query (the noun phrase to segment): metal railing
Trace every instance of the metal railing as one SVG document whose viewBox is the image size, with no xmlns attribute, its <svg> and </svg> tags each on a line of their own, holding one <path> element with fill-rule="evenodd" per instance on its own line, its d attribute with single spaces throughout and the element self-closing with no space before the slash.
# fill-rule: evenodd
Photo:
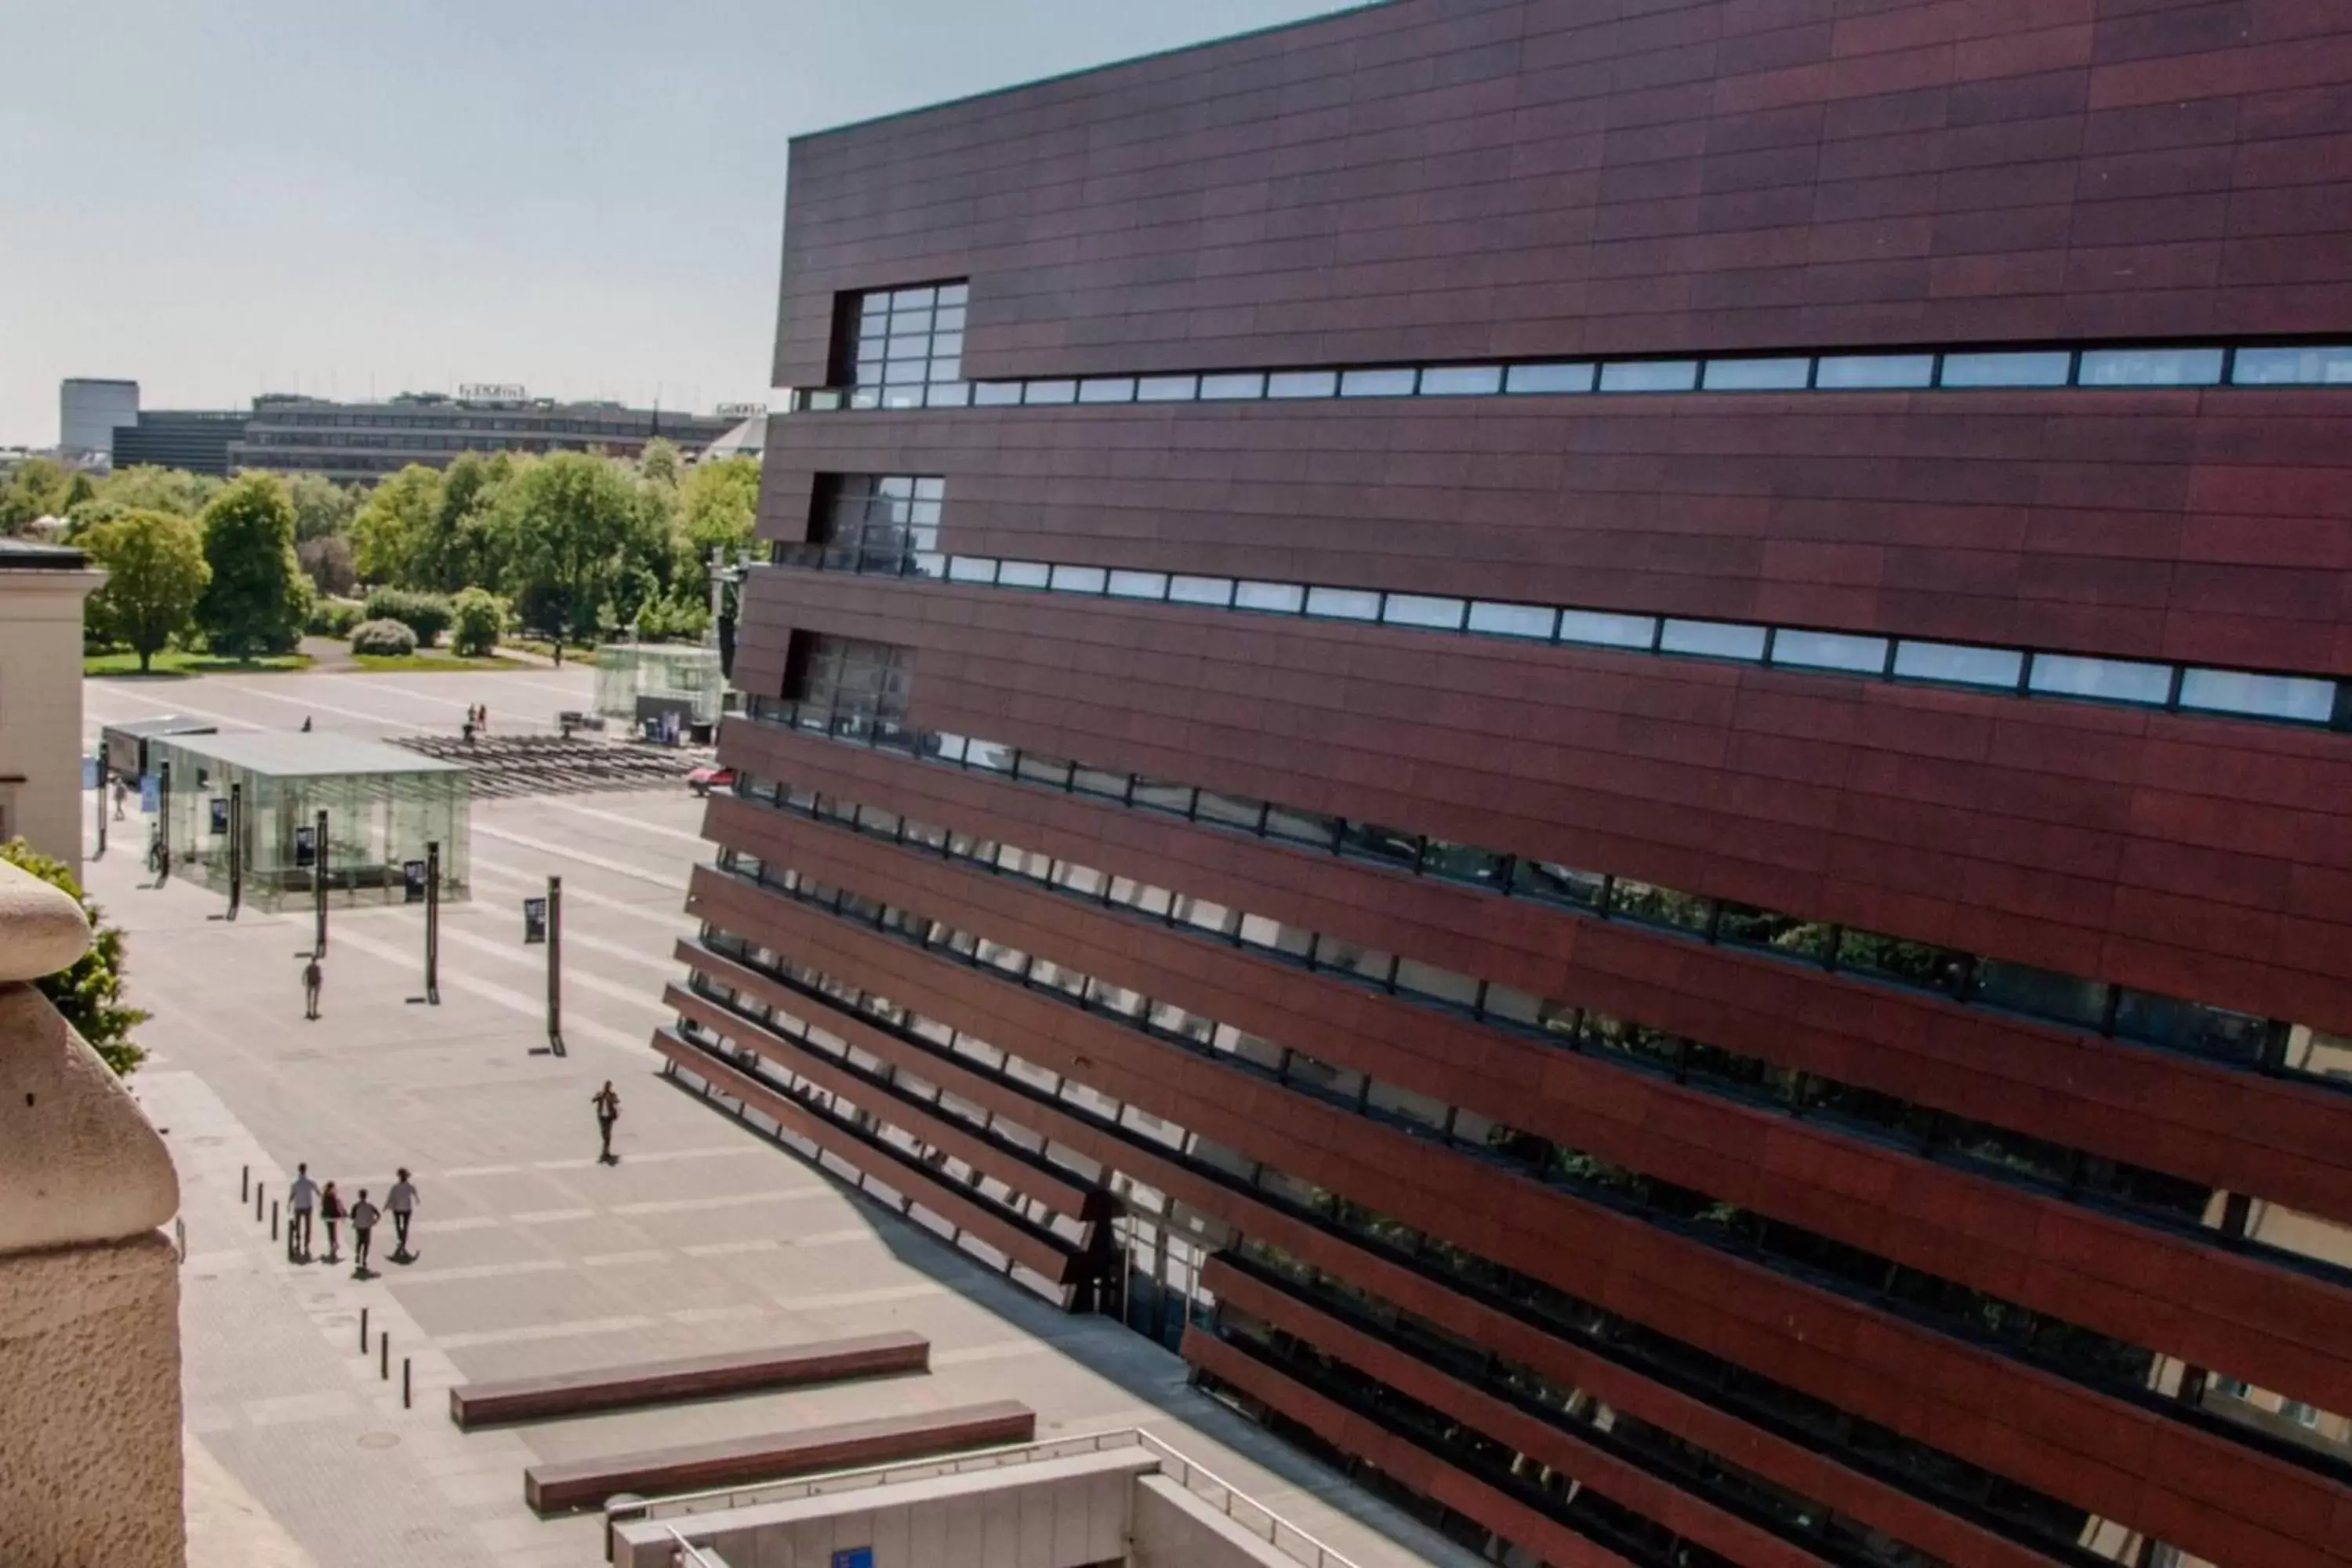
<svg viewBox="0 0 2352 1568">
<path fill-rule="evenodd" d="M 612 1542 L 614 1524 L 642 1521 L 663 1521 L 1004 1468 L 1130 1447 L 1142 1447 L 1153 1456 L 1160 1471 L 1242 1528 L 1307 1568 L 1359 1568 L 1352 1560 L 1268 1509 L 1164 1441 L 1139 1428 L 1130 1427 L 1022 1444 L 1005 1445 L 931 1458 L 871 1466 L 757 1485 L 615 1502 L 606 1509 L 606 1540 Z M 671 1538 L 690 1552 L 693 1549 L 675 1526 L 667 1526 Z M 707 1553 L 688 1561 L 707 1561 Z"/>
</svg>

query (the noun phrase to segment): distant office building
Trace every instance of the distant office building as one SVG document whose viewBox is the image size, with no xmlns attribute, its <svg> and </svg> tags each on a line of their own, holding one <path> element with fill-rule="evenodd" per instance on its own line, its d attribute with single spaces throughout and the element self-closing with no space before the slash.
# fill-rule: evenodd
<svg viewBox="0 0 2352 1568">
<path fill-rule="evenodd" d="M 694 462 L 708 462 L 740 457 L 761 458 L 763 452 L 768 421 L 765 407 L 741 405 L 721 405 L 719 412 L 722 418 L 740 416 L 740 421 L 698 452 L 689 455 Z"/>
<path fill-rule="evenodd" d="M 138 412 L 135 422 L 112 430 L 111 463 L 116 469 L 149 464 L 226 478 L 231 470 L 231 446 L 244 435 L 250 416 L 237 411 L 157 410 Z"/>
<path fill-rule="evenodd" d="M 68 459 L 107 456 L 112 449 L 114 430 L 136 423 L 139 417 L 140 390 L 137 381 L 93 378 L 68 378 L 60 383 L 60 450 Z"/>
<path fill-rule="evenodd" d="M 656 409 L 634 409 L 611 402 L 567 403 L 528 396 L 520 386 L 463 387 L 459 395 L 406 394 L 383 403 L 350 404 L 281 395 L 258 396 L 244 430 L 230 445 L 229 462 L 234 468 L 322 475 L 334 480 L 370 483 L 413 463 L 443 468 L 464 451 L 538 453 L 599 448 L 619 457 L 635 457 L 655 437 L 666 437 L 690 452 L 726 436 L 742 416 L 697 416 Z"/>
</svg>

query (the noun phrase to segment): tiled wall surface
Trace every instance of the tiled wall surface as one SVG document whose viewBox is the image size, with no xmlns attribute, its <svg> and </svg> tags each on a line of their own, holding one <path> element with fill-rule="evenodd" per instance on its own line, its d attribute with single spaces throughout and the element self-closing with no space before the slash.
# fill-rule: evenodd
<svg viewBox="0 0 2352 1568">
<path fill-rule="evenodd" d="M 2214 1189 L 2202 1232 L 1559 1048 L 761 801 L 714 800 L 707 832 L 735 854 L 958 927 L 2022 1310 L 2157 1352 L 2147 1387 L 2105 1392 L 1930 1319 L 1838 1291 L 1265 1078 L 717 867 L 697 873 L 691 905 L 709 924 L 839 983 L 831 999 L 692 943 L 687 969 L 847 1041 L 849 1059 L 683 986 L 665 1050 L 1047 1280 L 1079 1285 L 1103 1258 L 961 1179 L 968 1167 L 1053 1215 L 1100 1220 L 1121 1177 L 1213 1221 L 1212 1294 L 1398 1396 L 1377 1415 L 1196 1316 L 1183 1352 L 1239 1399 L 1407 1487 L 1460 1533 L 1494 1532 L 1549 1563 L 1897 1563 L 1894 1550 L 1776 1515 L 1696 1472 L 1645 1466 L 1250 1270 L 1258 1242 L 1919 1553 L 1950 1563 L 2352 1564 L 2352 1240 L 2351 1096 L 2329 1082 L 2208 1061 L 763 721 L 732 719 L 720 756 L 746 774 L 1186 893 Z M 2352 310 L 2352 11 L 2305 0 L 1398 0 L 1310 23 L 802 139 L 793 144 L 775 379 L 806 388 L 834 378 L 844 295 L 968 279 L 961 374 L 985 378 L 1879 345 L 2344 341 Z M 734 679 L 753 698 L 793 699 L 795 639 L 820 633 L 912 649 L 908 727 L 1368 821 L 2352 1036 L 2352 735 L 2338 731 L 1358 625 L 780 567 L 753 572 Z M 940 551 L 1020 560 L 1327 584 L 2352 677 L 2352 388 L 2229 385 L 846 410 L 772 421 L 761 534 L 805 541 L 833 475 L 941 478 Z M 1949 1460 L 2040 1494 L 2080 1529 L 2030 1528 L 2000 1482 L 1938 1479 L 1568 1331 L 1194 1157 L 881 1022 L 859 992 L 989 1042 L 1069 1080 Z M 1631 1535 L 1418 1436 L 1406 1407 L 1431 1409 L 1640 1517 Z M 2252 1201 L 2298 1215 L 2303 1261 L 2224 1244 Z M 831 1093 L 939 1156 L 887 1152 L 827 1120 Z M 2260 1419 L 2217 1415 L 2206 1373 L 2263 1393 Z M 712 1036 L 763 1065 L 713 1060 Z"/>
</svg>

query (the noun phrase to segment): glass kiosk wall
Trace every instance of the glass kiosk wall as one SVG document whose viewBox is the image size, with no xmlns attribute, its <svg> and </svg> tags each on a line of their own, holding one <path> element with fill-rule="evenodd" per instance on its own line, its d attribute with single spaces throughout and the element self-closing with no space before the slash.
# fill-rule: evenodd
<svg viewBox="0 0 2352 1568">
<path fill-rule="evenodd" d="M 226 894 L 230 881 L 232 784 L 244 819 L 244 900 L 267 910 L 307 903 L 314 897 L 316 814 L 329 812 L 327 884 L 331 903 L 346 906 L 404 901 L 404 865 L 425 860 L 428 843 L 439 843 L 442 900 L 463 900 L 469 892 L 469 777 L 465 769 L 380 742 L 313 731 L 247 733 L 157 738 L 149 741 L 151 765 L 170 764 L 171 793 L 166 808 L 173 873 Z"/>
</svg>

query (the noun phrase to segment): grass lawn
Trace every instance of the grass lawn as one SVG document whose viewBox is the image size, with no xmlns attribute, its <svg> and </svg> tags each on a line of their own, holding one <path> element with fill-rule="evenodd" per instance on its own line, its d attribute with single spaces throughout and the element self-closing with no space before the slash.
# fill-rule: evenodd
<svg viewBox="0 0 2352 1568">
<path fill-rule="evenodd" d="M 241 659 L 168 648 L 154 655 L 148 673 L 161 677 L 227 672 L 265 672 L 302 670 L 310 667 L 310 657 L 299 653 Z M 132 652 L 114 652 L 84 656 L 84 676 L 135 676 L 141 673 L 139 657 Z"/>
<path fill-rule="evenodd" d="M 520 667 L 512 662 L 494 658 L 467 658 L 439 650 L 421 650 L 403 656 L 354 655 L 353 659 L 362 670 L 379 672 L 409 671 L 511 671 Z"/>
<path fill-rule="evenodd" d="M 551 642 L 533 638 L 506 638 L 501 645 L 552 659 L 555 647 Z M 594 645 L 565 644 L 563 649 L 563 661 L 568 665 L 575 663 L 593 667 L 597 661 Z"/>
</svg>

